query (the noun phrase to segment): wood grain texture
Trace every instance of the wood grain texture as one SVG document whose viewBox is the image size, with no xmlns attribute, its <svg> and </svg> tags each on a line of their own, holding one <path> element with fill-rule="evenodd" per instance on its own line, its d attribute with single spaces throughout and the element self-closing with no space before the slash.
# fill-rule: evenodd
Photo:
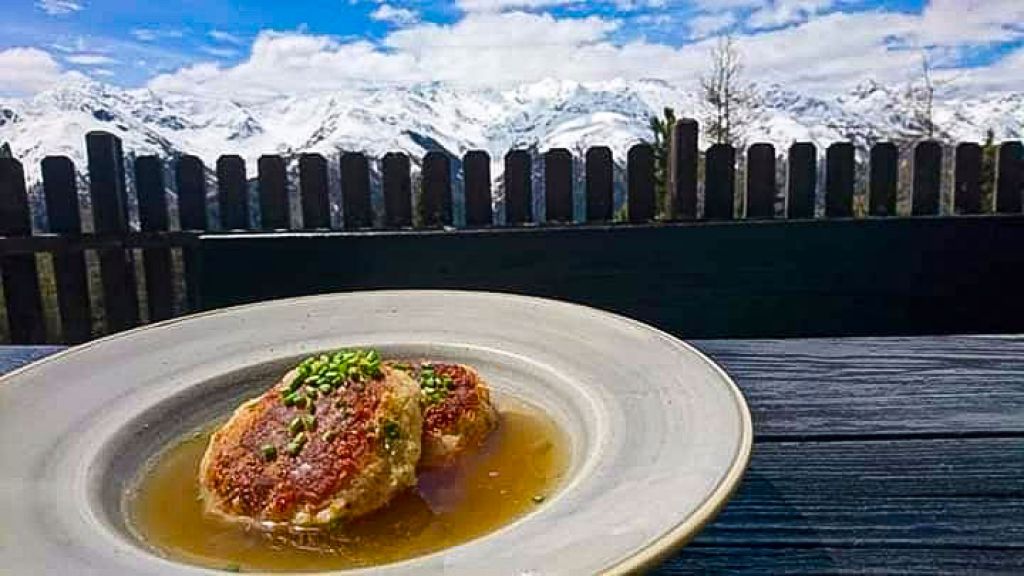
<svg viewBox="0 0 1024 576">
<path fill-rule="evenodd" d="M 287 182 L 287 175 L 284 159 L 279 155 L 265 155 L 258 158 L 258 168 L 259 202 L 262 228 L 266 230 L 285 229 L 290 228 L 289 204 Z"/>
<path fill-rule="evenodd" d="M 563 148 L 555 148 L 547 151 L 544 155 L 545 199 L 546 222 L 573 222 L 573 166 L 574 160 L 570 151 Z"/>
<path fill-rule="evenodd" d="M 90 198 L 95 231 L 100 234 L 123 234 L 129 230 L 127 192 L 121 140 L 110 134 L 102 132 L 91 132 L 86 135 Z M 133 253 L 121 248 L 98 250 L 106 328 L 108 332 L 116 332 L 136 326 L 140 322 Z"/>
<path fill-rule="evenodd" d="M 896 205 L 899 176 L 899 150 L 896 145 L 890 142 L 883 142 L 875 145 L 871 148 L 869 165 L 869 214 L 873 216 L 896 216 Z"/>
<path fill-rule="evenodd" d="M 218 185 L 218 195 L 221 223 L 223 229 L 250 229 L 250 220 L 249 195 L 248 191 L 245 162 L 240 156 L 234 155 L 222 156 L 218 159 L 216 168 Z"/>
<path fill-rule="evenodd" d="M 365 154 L 357 152 L 349 152 L 342 154 L 340 161 L 341 186 L 344 227 L 348 230 L 372 227 L 373 223 L 370 183 L 369 163 Z"/>
<path fill-rule="evenodd" d="M 698 197 L 698 165 L 699 161 L 698 138 L 698 124 L 694 119 L 684 118 L 677 121 L 673 129 L 672 138 L 670 166 L 671 182 L 670 190 L 674 196 L 670 202 L 669 218 L 693 219 L 697 217 Z"/>
<path fill-rule="evenodd" d="M 382 188 L 384 199 L 385 214 L 384 218 L 385 226 L 395 228 L 411 226 L 413 222 L 412 217 L 412 192 L 410 170 L 410 159 L 406 154 L 393 152 L 385 155 L 382 161 Z"/>
<path fill-rule="evenodd" d="M 871 338 L 695 341 L 697 347 L 725 367 L 744 392 L 754 412 L 755 432 L 760 439 L 776 439 L 913 435 L 1024 434 L 1024 337 L 949 337 L 919 338 Z"/>
<path fill-rule="evenodd" d="M 735 150 L 732 146 L 725 144 L 713 144 L 706 153 L 705 199 L 704 218 L 711 220 L 731 220 L 734 216 L 735 167 Z"/>
<path fill-rule="evenodd" d="M 176 172 L 180 225 L 183 230 L 209 230 L 209 224 L 207 209 L 206 173 L 202 160 L 195 156 L 187 155 L 181 157 L 177 163 Z M 224 179 L 220 181 L 221 211 L 220 216 L 225 228 L 238 227 L 248 227 L 247 189 L 245 182 L 245 164 L 239 157 L 222 157 L 218 162 L 218 178 L 222 176 L 222 167 Z M 184 269 L 186 305 L 189 310 L 199 309 L 200 299 L 197 278 L 201 265 L 198 255 L 192 247 L 186 247 L 182 251 Z"/>
<path fill-rule="evenodd" d="M 313 153 L 305 153 L 300 156 L 299 165 L 299 181 L 303 222 L 303 228 L 310 229 L 325 229 L 331 227 L 330 216 L 329 184 L 327 160 L 322 155 Z"/>
<path fill-rule="evenodd" d="M 838 142 L 829 146 L 826 153 L 826 198 L 825 207 L 826 217 L 851 217 L 853 213 L 853 200 L 855 180 L 855 171 L 854 146 L 848 142 Z"/>
<path fill-rule="evenodd" d="M 756 143 L 749 147 L 747 154 L 747 161 L 745 217 L 749 219 L 769 219 L 774 217 L 775 209 L 774 205 L 776 192 L 776 161 L 774 145 L 766 143 Z"/>
<path fill-rule="evenodd" d="M 489 226 L 493 224 L 492 209 L 491 180 L 490 166 L 491 160 L 487 152 L 482 150 L 470 150 L 464 155 L 463 164 L 465 191 L 465 215 L 466 225 L 472 227 Z"/>
<path fill-rule="evenodd" d="M 954 173 L 954 210 L 960 214 L 976 214 L 982 212 L 982 173 L 983 155 L 982 148 L 976 143 L 965 142 L 958 145 L 955 150 Z"/>
<path fill-rule="evenodd" d="M 46 340 L 36 261 L 35 256 L 31 254 L 3 256 L 0 260 L 0 276 L 2 280 L 9 333 L 12 342 L 19 344 L 40 344 Z M 28 236 L 32 235 L 30 207 L 22 164 L 14 158 L 0 158 L 0 236 Z"/>
<path fill-rule="evenodd" d="M 979 574 L 1017 576 L 1024 570 L 1024 555 L 1018 550 L 963 550 L 887 548 L 791 547 L 775 547 L 709 546 L 693 543 L 677 557 L 651 574 L 655 576 L 670 576 L 724 574 L 742 574 L 750 576 L 775 576 L 781 574 L 878 575 L 899 574 L 905 576 L 918 576 Z"/>
<path fill-rule="evenodd" d="M 814 218 L 817 177 L 817 152 L 813 143 L 807 142 L 796 142 L 789 148 L 786 214 L 788 218 Z"/>
<path fill-rule="evenodd" d="M 614 204 L 614 177 L 613 154 L 610 148 L 602 146 L 588 149 L 585 158 L 586 221 L 593 222 L 609 221 L 613 219 Z"/>
<path fill-rule="evenodd" d="M 637 223 L 649 221 L 655 218 L 657 208 L 656 189 L 654 176 L 655 164 L 653 147 L 648 144 L 636 144 L 629 149 L 627 156 L 627 217 L 630 222 Z"/>
<path fill-rule="evenodd" d="M 1020 213 L 1022 209 L 1022 198 L 1024 198 L 1024 146 L 1018 141 L 1002 143 L 999 150 L 996 180 L 995 211 L 1001 213 Z"/>
<path fill-rule="evenodd" d="M 88 340 L 92 334 L 91 311 L 84 255 L 81 251 L 65 251 L 53 253 L 53 263 L 63 342 L 78 343 Z M 68 157 L 49 156 L 42 161 L 43 192 L 46 206 L 49 231 L 74 237 L 82 233 L 75 165 Z"/>
<path fill-rule="evenodd" d="M 139 206 L 141 231 L 166 232 L 169 228 L 167 196 L 163 175 L 164 169 L 162 161 L 156 156 L 139 156 L 135 162 L 135 180 Z M 147 248 L 143 250 L 143 259 L 147 306 L 150 322 L 166 320 L 173 315 L 174 292 L 173 288 L 170 246 Z"/>
<path fill-rule="evenodd" d="M 503 181 L 505 193 L 506 219 L 506 225 L 515 225 L 533 222 L 532 163 L 531 154 L 525 150 L 512 150 L 506 154 L 504 161 L 504 168 Z"/>
<path fill-rule="evenodd" d="M 423 158 L 421 177 L 421 200 L 420 204 L 421 220 L 424 227 L 431 227 L 449 226 L 453 223 L 452 202 L 451 169 L 449 156 L 439 151 L 430 151 Z"/>
<path fill-rule="evenodd" d="M 921 141 L 915 147 L 912 168 L 913 172 L 912 181 L 912 214 L 917 215 L 930 215 L 939 214 L 940 208 L 942 173 L 942 145 L 936 141 Z"/>
</svg>

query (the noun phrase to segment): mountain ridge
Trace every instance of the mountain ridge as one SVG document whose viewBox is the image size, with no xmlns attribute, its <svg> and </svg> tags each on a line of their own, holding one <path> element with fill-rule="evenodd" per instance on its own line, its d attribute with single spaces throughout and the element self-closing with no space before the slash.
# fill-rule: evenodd
<svg viewBox="0 0 1024 576">
<path fill-rule="evenodd" d="M 440 149 L 458 157 L 471 148 L 490 152 L 499 178 L 501 157 L 511 148 L 544 149 L 561 146 L 577 152 L 592 145 L 609 145 L 619 161 L 632 144 L 649 138 L 648 117 L 671 105 L 680 117 L 698 115 L 700 103 L 697 93 L 661 80 L 615 81 L 596 83 L 544 80 L 509 90 L 452 87 L 437 82 L 410 86 L 353 87 L 332 92 L 243 103 L 232 99 L 156 93 L 148 89 L 124 89 L 93 81 L 76 81 L 25 99 L 0 101 L 0 142 L 10 143 L 14 156 L 23 160 L 31 186 L 39 181 L 38 164 L 47 155 L 66 155 L 84 169 L 84 135 L 91 130 L 105 130 L 121 137 L 128 154 L 197 155 L 210 167 L 221 154 L 238 154 L 244 158 L 252 175 L 259 155 L 316 152 L 331 156 L 342 150 L 361 151 L 377 158 L 390 151 L 402 151 L 417 159 L 430 149 Z M 862 148 L 874 142 L 919 130 L 902 89 L 868 80 L 849 92 L 832 97 L 806 95 L 775 85 L 761 86 L 762 120 L 751 130 L 748 141 L 769 141 L 781 151 L 796 141 L 812 141 L 822 150 L 833 141 L 850 140 Z M 934 107 L 940 138 L 948 140 L 983 140 L 987 129 L 992 129 L 997 140 L 1018 139 L 1024 135 L 1024 93 L 1013 92 L 974 97 L 941 99 Z"/>
</svg>

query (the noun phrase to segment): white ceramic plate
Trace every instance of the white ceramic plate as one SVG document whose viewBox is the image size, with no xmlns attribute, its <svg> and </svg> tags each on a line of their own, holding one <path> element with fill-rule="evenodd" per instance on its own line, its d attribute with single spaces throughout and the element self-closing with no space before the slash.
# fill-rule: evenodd
<svg viewBox="0 0 1024 576">
<path fill-rule="evenodd" d="M 620 573 L 651 567 L 684 544 L 722 507 L 739 482 L 749 458 L 752 435 L 750 415 L 740 392 L 721 369 L 685 343 L 638 322 L 584 307 L 534 298 L 471 292 L 404 291 L 355 293 L 286 300 L 222 310 L 150 326 L 86 344 L 25 367 L 0 379 L 0 568 L 19 574 L 133 574 L 210 573 L 206 570 L 157 557 L 130 535 L 121 507 L 122 495 L 144 462 L 180 435 L 229 412 L 232 406 L 274 380 L 289 362 L 312 351 L 351 346 L 374 346 L 386 354 L 423 356 L 472 364 L 501 393 L 520 396 L 545 409 L 565 431 L 571 442 L 570 471 L 560 490 L 534 512 L 480 539 L 427 556 L 355 573 L 475 575 Z"/>
</svg>

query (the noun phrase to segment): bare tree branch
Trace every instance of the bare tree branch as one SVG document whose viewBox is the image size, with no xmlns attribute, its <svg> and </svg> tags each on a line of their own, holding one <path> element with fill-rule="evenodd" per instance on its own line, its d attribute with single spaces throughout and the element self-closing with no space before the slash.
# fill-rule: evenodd
<svg viewBox="0 0 1024 576">
<path fill-rule="evenodd" d="M 700 78 L 701 94 L 705 106 L 702 121 L 706 134 L 716 143 L 729 144 L 740 147 L 744 144 L 750 127 L 760 119 L 759 96 L 754 86 L 744 81 L 742 57 L 732 36 L 725 36 L 720 38 L 711 52 L 711 64 L 707 73 Z"/>
</svg>

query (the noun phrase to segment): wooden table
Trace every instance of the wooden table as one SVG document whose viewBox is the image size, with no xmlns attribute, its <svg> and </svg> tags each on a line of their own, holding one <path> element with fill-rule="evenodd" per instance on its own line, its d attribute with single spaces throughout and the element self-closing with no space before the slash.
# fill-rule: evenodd
<svg viewBox="0 0 1024 576">
<path fill-rule="evenodd" d="M 696 345 L 723 365 L 742 388 L 754 413 L 756 444 L 750 469 L 740 490 L 720 516 L 698 538 L 657 572 L 663 574 L 891 573 L 936 574 L 992 573 L 1024 574 L 1024 337 L 956 337 L 697 341 Z M 51 347 L 0 347 L 0 371 L 6 371 L 60 349 Z"/>
</svg>

